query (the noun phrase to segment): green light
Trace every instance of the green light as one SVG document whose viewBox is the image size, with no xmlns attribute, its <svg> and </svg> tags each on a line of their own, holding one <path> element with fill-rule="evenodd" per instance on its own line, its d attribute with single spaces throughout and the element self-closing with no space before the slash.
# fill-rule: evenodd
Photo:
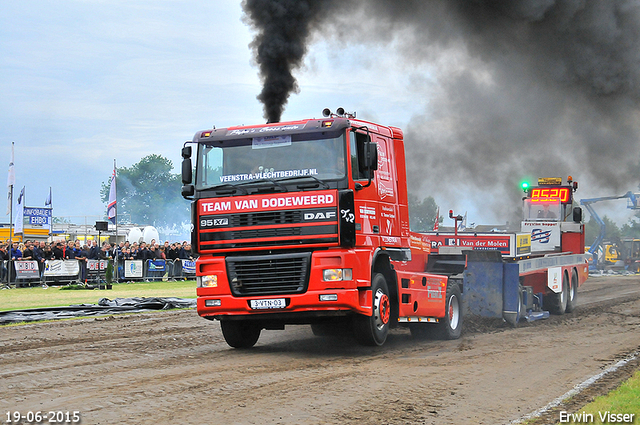
<svg viewBox="0 0 640 425">
<path fill-rule="evenodd" d="M 521 185 L 522 189 L 526 191 L 529 187 L 529 183 L 525 181 L 526 182 L 522 182 Z"/>
</svg>

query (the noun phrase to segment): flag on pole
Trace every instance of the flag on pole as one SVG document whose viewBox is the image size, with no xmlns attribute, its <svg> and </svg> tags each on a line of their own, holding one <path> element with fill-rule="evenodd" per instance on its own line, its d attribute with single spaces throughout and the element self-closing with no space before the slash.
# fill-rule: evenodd
<svg viewBox="0 0 640 425">
<path fill-rule="evenodd" d="M 436 216 L 433 228 L 433 231 L 438 231 L 439 229 L 439 208 L 438 206 Z"/>
<path fill-rule="evenodd" d="M 11 156 L 9 164 L 8 175 L 7 185 L 8 191 L 8 195 L 7 210 L 6 214 L 10 214 L 11 210 L 11 205 L 12 201 L 11 196 L 11 190 L 15 183 L 14 159 L 14 142 L 12 142 L 11 149 Z"/>
<path fill-rule="evenodd" d="M 50 190 L 47 198 L 46 199 L 44 205 L 46 209 L 47 207 L 52 208 L 52 189 L 50 186 Z M 52 216 L 52 212 L 49 212 L 46 223 L 43 224 L 43 228 L 45 228 L 51 230 L 51 225 L 53 217 Z"/>
<path fill-rule="evenodd" d="M 115 224 L 117 219 L 117 211 L 116 188 L 116 170 L 114 166 L 110 189 L 109 198 L 107 208 L 107 216 L 110 221 Z"/>
<path fill-rule="evenodd" d="M 462 231 L 466 229 L 467 225 L 467 213 L 466 211 L 462 221 L 458 224 L 458 231 Z"/>
<path fill-rule="evenodd" d="M 25 187 L 23 187 L 18 198 L 17 203 L 17 208 L 15 220 L 14 225 L 14 234 L 22 233 L 23 231 L 24 211 L 24 207 L 23 203 L 24 197 Z"/>
<path fill-rule="evenodd" d="M 47 206 L 50 207 L 52 206 L 52 190 L 50 186 L 50 191 L 48 197 L 46 198 L 44 206 L 47 207 Z"/>
</svg>

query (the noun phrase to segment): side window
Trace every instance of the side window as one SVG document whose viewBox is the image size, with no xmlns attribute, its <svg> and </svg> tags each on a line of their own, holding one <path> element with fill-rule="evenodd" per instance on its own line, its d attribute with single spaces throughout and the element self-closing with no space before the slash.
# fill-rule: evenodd
<svg viewBox="0 0 640 425">
<path fill-rule="evenodd" d="M 352 131 L 349 133 L 350 137 L 350 148 L 351 156 L 352 176 L 353 180 L 368 180 L 369 176 L 367 170 L 365 169 L 364 152 L 364 146 L 367 139 L 367 135 L 362 133 Z"/>
</svg>

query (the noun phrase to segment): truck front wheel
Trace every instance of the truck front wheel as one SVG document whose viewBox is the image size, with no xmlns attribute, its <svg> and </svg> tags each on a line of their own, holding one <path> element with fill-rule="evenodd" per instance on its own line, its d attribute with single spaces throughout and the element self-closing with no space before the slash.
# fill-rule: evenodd
<svg viewBox="0 0 640 425">
<path fill-rule="evenodd" d="M 377 272 L 373 277 L 371 286 L 373 301 L 372 303 L 373 311 L 371 316 L 358 315 L 354 318 L 353 327 L 355 336 L 358 342 L 364 345 L 373 346 L 379 346 L 385 343 L 388 334 L 391 311 L 391 305 L 387 283 L 383 275 Z"/>
<path fill-rule="evenodd" d="M 261 332 L 261 327 L 255 323 L 237 320 L 221 320 L 221 327 L 224 338 L 228 345 L 234 348 L 243 349 L 250 348 L 254 346 L 258 340 Z"/>
</svg>

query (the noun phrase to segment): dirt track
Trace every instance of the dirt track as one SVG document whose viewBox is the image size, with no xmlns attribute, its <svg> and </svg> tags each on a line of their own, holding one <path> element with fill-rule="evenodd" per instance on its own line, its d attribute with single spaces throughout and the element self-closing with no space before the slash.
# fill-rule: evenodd
<svg viewBox="0 0 640 425">
<path fill-rule="evenodd" d="M 0 413 L 4 424 L 7 411 L 80 411 L 83 424 L 162 424 L 166 423 L 259 424 L 506 424 L 542 407 L 621 358 L 640 349 L 640 276 L 591 278 L 581 289 L 576 312 L 512 329 L 505 326 L 488 329 L 477 324 L 468 327 L 459 341 L 414 341 L 406 329 L 393 330 L 382 348 L 359 347 L 351 340 L 313 337 L 309 326 L 287 327 L 286 331 L 264 331 L 255 348 L 247 351 L 229 349 L 222 337 L 218 323 L 203 320 L 193 311 L 174 311 L 26 325 L 0 328 Z M 578 409 L 586 399 L 615 385 L 638 366 L 637 360 L 561 409 Z M 557 423 L 558 412 L 551 412 L 536 423 Z"/>
</svg>

